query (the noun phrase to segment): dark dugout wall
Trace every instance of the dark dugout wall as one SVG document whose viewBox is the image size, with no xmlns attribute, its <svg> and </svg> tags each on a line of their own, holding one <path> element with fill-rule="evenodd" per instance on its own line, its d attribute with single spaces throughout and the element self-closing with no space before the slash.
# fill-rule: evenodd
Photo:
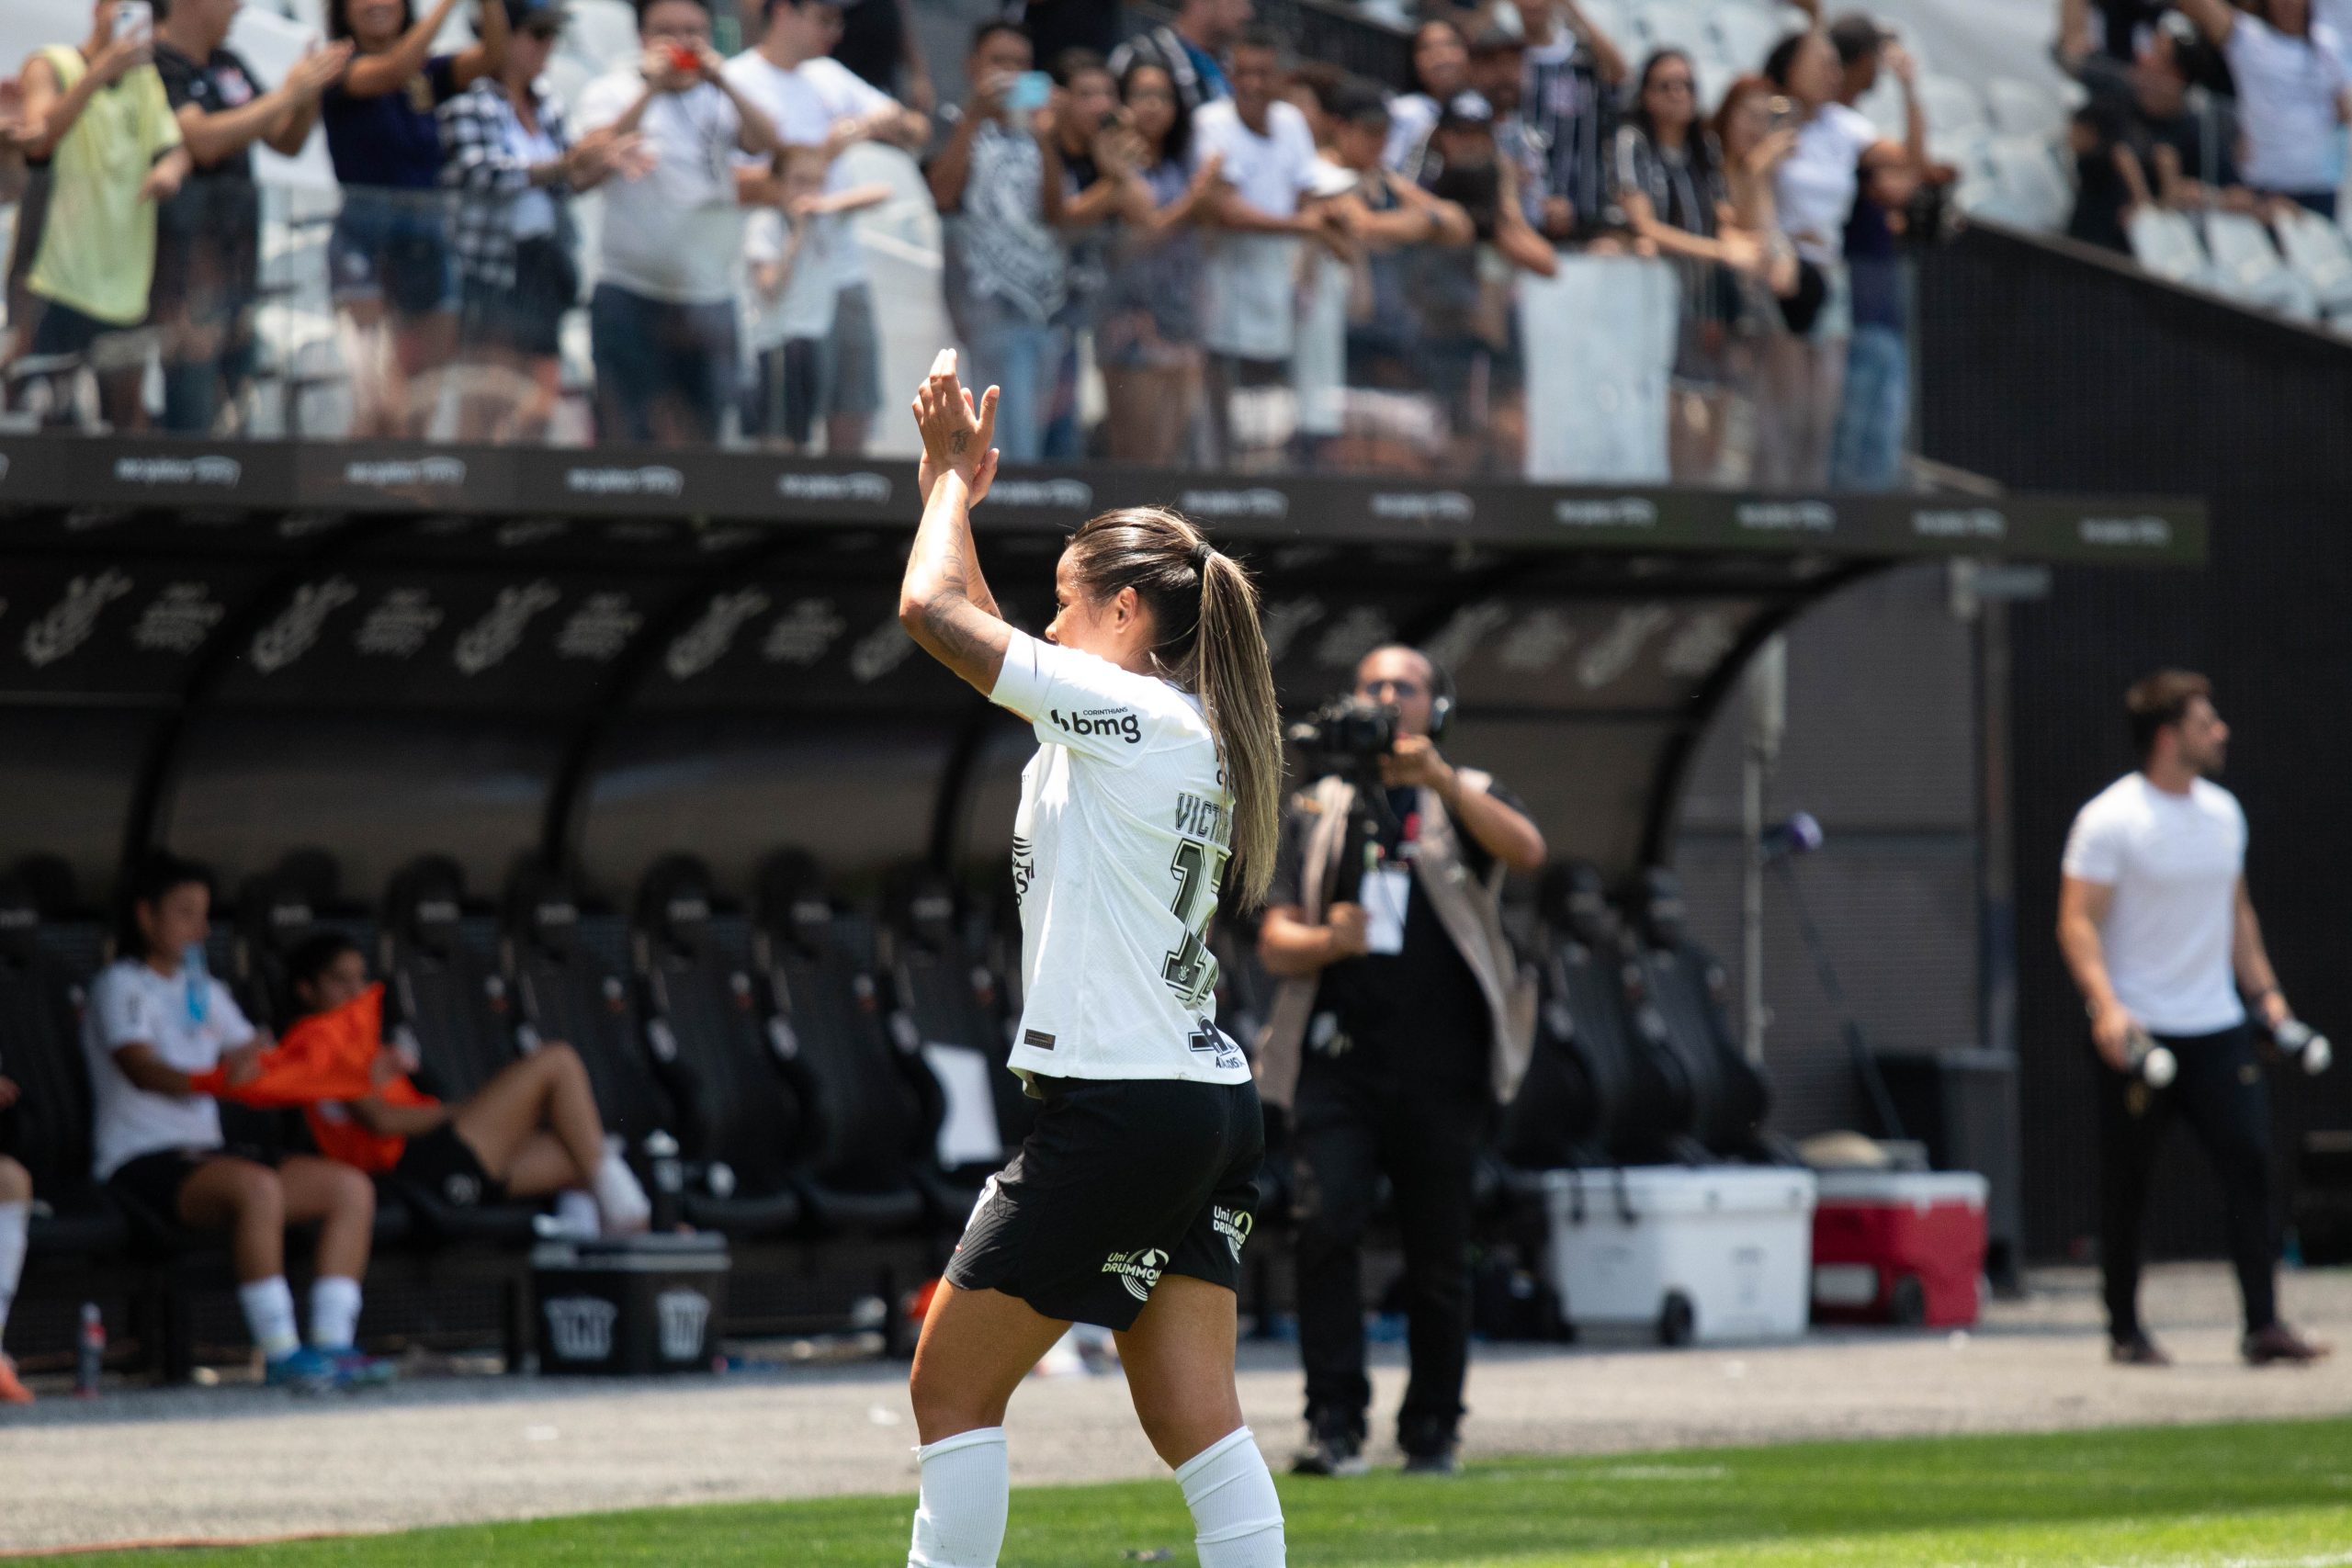
<svg viewBox="0 0 2352 1568">
<path fill-rule="evenodd" d="M 1921 432 L 1928 455 L 2018 487 L 2082 491 L 2113 488 L 2204 497 L 2211 512 L 2210 565 L 2200 573 L 2057 570 L 2052 595 L 2011 613 L 2023 1105 L 2030 1246 L 2044 1258 L 2070 1253 L 2097 1230 L 2091 1079 L 2080 1006 L 2054 950 L 2057 869 L 2064 835 L 2078 805 L 2132 766 L 2120 703 L 2129 682 L 2161 664 L 2198 668 L 2215 679 L 2219 706 L 2235 731 L 2225 784 L 2242 797 L 2251 823 L 2248 877 L 2284 987 L 2299 1011 L 2325 1032 L 2351 1031 L 2352 836 L 2344 826 L 2344 720 L 2352 710 L 2352 542 L 2346 515 L 2352 482 L 2352 344 L 2159 283 L 2065 243 L 1980 228 L 1926 259 L 1920 289 Z M 2212 1256 L 2222 1249 L 2214 1187 L 2183 1138 L 2161 1171 L 2151 1209 L 2152 1242 L 2161 1254 Z M 2282 1168 L 2305 1129 L 2352 1125 L 2352 1074 L 2340 1068 L 2320 1080 L 2272 1078 Z"/>
</svg>

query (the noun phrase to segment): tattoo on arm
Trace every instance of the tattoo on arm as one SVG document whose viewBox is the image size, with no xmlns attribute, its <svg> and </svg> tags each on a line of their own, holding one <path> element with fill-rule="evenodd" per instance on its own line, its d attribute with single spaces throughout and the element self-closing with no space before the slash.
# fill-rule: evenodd
<svg viewBox="0 0 2352 1568">
<path fill-rule="evenodd" d="M 957 432 L 950 437 L 950 450 L 952 456 L 960 457 L 967 451 L 970 438 L 968 433 Z"/>
</svg>

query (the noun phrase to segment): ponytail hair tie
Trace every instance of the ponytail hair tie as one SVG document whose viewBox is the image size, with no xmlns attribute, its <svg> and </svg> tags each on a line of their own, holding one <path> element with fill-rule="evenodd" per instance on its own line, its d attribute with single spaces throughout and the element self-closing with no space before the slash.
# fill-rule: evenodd
<svg viewBox="0 0 2352 1568">
<path fill-rule="evenodd" d="M 1204 539 L 1196 544 L 1190 553 L 1190 559 L 1196 569 L 1204 570 L 1209 559 L 1216 552 L 1213 546 Z"/>
</svg>

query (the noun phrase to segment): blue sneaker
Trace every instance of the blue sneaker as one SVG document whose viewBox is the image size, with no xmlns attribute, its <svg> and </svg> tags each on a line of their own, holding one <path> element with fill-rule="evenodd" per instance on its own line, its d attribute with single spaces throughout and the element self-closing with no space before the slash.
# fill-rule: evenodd
<svg viewBox="0 0 2352 1568">
<path fill-rule="evenodd" d="M 392 1382 L 397 1378 L 397 1369 L 392 1360 L 368 1356 L 352 1347 L 321 1348 L 316 1351 L 333 1366 L 337 1375 L 338 1386 L 349 1388 L 379 1387 Z"/>
<path fill-rule="evenodd" d="M 345 1379 L 333 1360 L 316 1349 L 302 1348 L 267 1361 L 266 1367 L 266 1384 L 271 1387 L 285 1388 L 302 1394 L 320 1394 L 331 1392 L 343 1385 Z"/>
</svg>

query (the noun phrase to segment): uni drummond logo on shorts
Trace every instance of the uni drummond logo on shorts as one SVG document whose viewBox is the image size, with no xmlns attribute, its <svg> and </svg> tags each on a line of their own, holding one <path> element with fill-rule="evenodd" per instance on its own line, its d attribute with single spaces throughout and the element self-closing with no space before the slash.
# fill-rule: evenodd
<svg viewBox="0 0 2352 1568">
<path fill-rule="evenodd" d="M 1212 1214 L 1213 1227 L 1226 1241 L 1237 1264 L 1253 1228 L 1253 1216 L 1248 1212 L 1213 1205 Z"/>
<path fill-rule="evenodd" d="M 1146 1248 L 1130 1252 L 1111 1254 L 1102 1271 L 1119 1276 L 1126 1291 L 1139 1301 L 1148 1302 L 1151 1290 L 1155 1287 L 1170 1255 L 1160 1249 Z"/>
</svg>

